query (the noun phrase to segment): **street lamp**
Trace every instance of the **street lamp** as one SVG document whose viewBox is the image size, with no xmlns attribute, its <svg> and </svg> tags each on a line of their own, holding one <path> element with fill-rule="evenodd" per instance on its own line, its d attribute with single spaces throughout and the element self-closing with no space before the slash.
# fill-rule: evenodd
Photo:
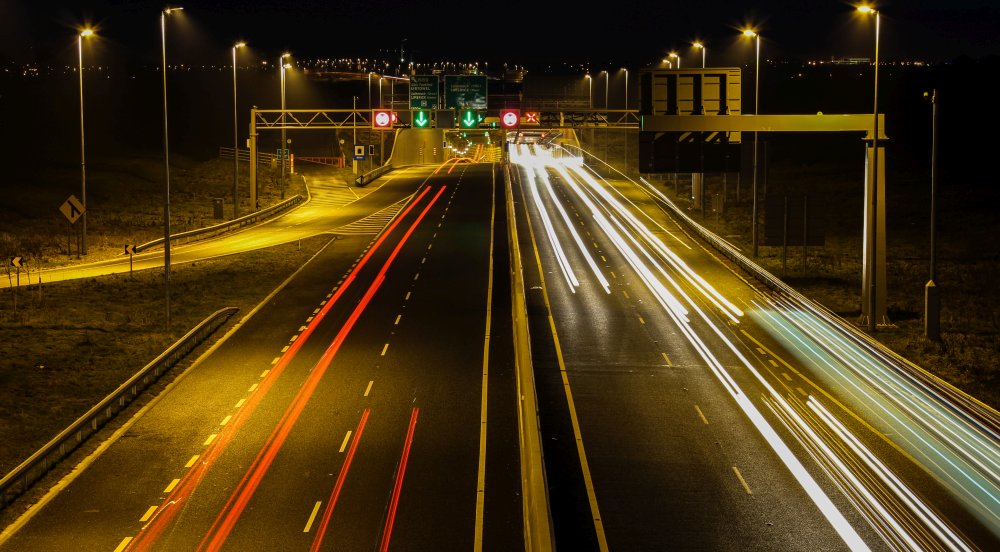
<svg viewBox="0 0 1000 552">
<path fill-rule="evenodd" d="M 857 7 L 857 11 L 863 14 L 875 16 L 874 98 L 873 102 L 872 153 L 870 182 L 872 187 L 871 198 L 871 246 L 869 250 L 869 305 L 868 328 L 871 333 L 875 332 L 877 327 L 877 306 L 876 287 L 877 271 L 875 264 L 877 259 L 876 248 L 878 240 L 878 222 L 877 218 L 878 198 L 878 79 L 880 22 L 880 12 L 869 5 L 862 5 Z"/>
<path fill-rule="evenodd" d="M 758 255 L 759 242 L 758 233 L 758 201 L 757 186 L 758 158 L 758 138 L 757 133 L 755 130 L 753 143 L 752 182 L 752 220 L 751 224 L 752 228 L 752 255 L 755 259 Z M 742 35 L 747 38 L 755 39 L 755 81 L 754 104 L 754 115 L 759 114 L 759 69 L 760 47 L 760 35 L 754 30 L 750 28 L 746 28 L 742 31 Z"/>
<path fill-rule="evenodd" d="M 699 41 L 692 42 L 693 47 L 701 50 L 702 56 L 702 68 L 704 69 L 706 66 L 706 57 L 707 49 L 703 42 Z"/>
<path fill-rule="evenodd" d="M 279 148 L 280 159 L 281 157 L 279 187 L 283 196 L 284 191 L 284 184 L 286 161 L 286 152 L 287 142 L 285 124 L 285 81 L 286 79 L 285 75 L 286 69 L 291 68 L 291 65 L 283 61 L 292 55 L 289 53 L 284 53 L 279 57 L 280 77 L 280 82 L 281 118 L 281 142 Z"/>
<path fill-rule="evenodd" d="M 592 81 L 592 76 L 588 73 L 583 77 L 587 80 L 589 88 L 589 109 L 593 109 L 593 104 Z"/>
<path fill-rule="evenodd" d="M 85 159 L 84 107 L 83 86 L 82 39 L 92 37 L 94 33 L 93 29 L 87 28 L 78 33 L 78 53 L 79 65 L 78 69 L 79 81 L 80 121 L 81 170 L 81 200 L 84 208 L 82 217 L 82 254 L 86 256 L 88 252 L 87 241 L 87 228 L 86 226 L 87 218 L 86 180 Z"/>
<path fill-rule="evenodd" d="M 628 109 L 627 105 L 628 95 L 628 72 L 627 68 L 623 67 L 621 69 L 624 73 L 624 109 L 626 110 Z"/>
<path fill-rule="evenodd" d="M 677 69 L 681 69 L 681 60 L 679 55 L 675 52 L 670 52 L 668 55 L 669 58 L 676 59 L 677 61 Z"/>
<path fill-rule="evenodd" d="M 931 160 L 930 245 L 929 280 L 925 287 L 925 337 L 935 341 L 940 341 L 940 298 L 935 280 L 936 276 L 936 206 L 937 184 L 937 142 L 938 120 L 938 92 L 936 88 L 929 93 L 925 92 L 924 96 L 932 103 L 932 137 Z"/>
<path fill-rule="evenodd" d="M 242 48 L 247 45 L 242 41 L 235 44 L 232 48 L 233 76 L 233 110 L 234 132 L 234 146 L 233 150 L 234 160 L 233 205 L 233 219 L 238 218 L 238 204 L 239 200 L 238 191 L 238 117 L 237 94 L 236 57 L 237 49 Z"/>
<path fill-rule="evenodd" d="M 168 116 L 166 50 L 165 27 L 166 15 L 183 10 L 182 6 L 172 8 L 166 8 L 161 11 L 161 42 L 162 62 L 164 141 L 164 167 L 165 171 L 164 190 L 164 265 L 165 287 L 166 321 L 168 333 L 170 328 L 170 186 L 169 163 Z"/>
</svg>

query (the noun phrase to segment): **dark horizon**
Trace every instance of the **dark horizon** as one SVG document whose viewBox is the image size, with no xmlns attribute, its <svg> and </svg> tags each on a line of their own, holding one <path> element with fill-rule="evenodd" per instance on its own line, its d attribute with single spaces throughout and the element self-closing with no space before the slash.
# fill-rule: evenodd
<svg viewBox="0 0 1000 552">
<path fill-rule="evenodd" d="M 675 49 L 688 67 L 700 63 L 700 55 L 689 43 L 698 38 L 707 43 L 709 65 L 735 65 L 752 59 L 751 43 L 739 37 L 738 29 L 749 23 L 762 33 L 762 58 L 790 60 L 873 57 L 874 31 L 871 19 L 856 14 L 851 4 L 836 0 L 819 6 L 786 0 L 764 0 L 751 4 L 717 1 L 674 7 L 642 1 L 618 7 L 614 15 L 566 11 L 538 4 L 514 3 L 498 8 L 460 4 L 436 5 L 433 11 L 411 3 L 346 1 L 334 9 L 319 0 L 304 0 L 292 4 L 271 0 L 248 3 L 219 0 L 190 4 L 168 24 L 168 55 L 172 63 L 225 63 L 232 43 L 243 39 L 264 59 L 287 49 L 299 58 L 397 58 L 402 45 L 407 61 L 425 62 L 446 61 L 520 64 L 536 68 L 562 62 L 609 66 L 644 66 Z M 16 0 L 0 6 L 0 58 L 20 63 L 58 64 L 75 62 L 77 29 L 87 24 L 97 27 L 105 57 L 142 65 L 159 63 L 159 14 L 165 3 L 147 0 L 76 3 Z M 958 0 L 943 6 L 928 0 L 905 2 L 882 1 L 881 59 L 945 62 L 966 56 L 975 59 L 1000 55 L 1000 43 L 994 31 L 1000 27 L 1000 8 L 984 0 Z"/>
</svg>

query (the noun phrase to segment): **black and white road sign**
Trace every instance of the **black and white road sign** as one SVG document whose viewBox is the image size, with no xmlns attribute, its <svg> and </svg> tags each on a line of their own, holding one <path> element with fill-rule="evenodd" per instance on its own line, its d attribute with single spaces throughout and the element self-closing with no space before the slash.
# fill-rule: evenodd
<svg viewBox="0 0 1000 552">
<path fill-rule="evenodd" d="M 23 257 L 14 257 L 10 258 L 10 265 L 17 268 L 22 268 L 23 266 L 24 261 Z"/>
<path fill-rule="evenodd" d="M 125 248 L 125 253 L 129 255 L 135 255 L 136 253 L 136 246 L 134 245 L 126 245 Z"/>
</svg>

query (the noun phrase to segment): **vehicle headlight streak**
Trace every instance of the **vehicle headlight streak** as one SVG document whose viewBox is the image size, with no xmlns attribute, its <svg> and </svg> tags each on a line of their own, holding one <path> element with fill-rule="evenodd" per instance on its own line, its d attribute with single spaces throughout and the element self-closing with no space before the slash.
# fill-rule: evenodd
<svg viewBox="0 0 1000 552">
<path fill-rule="evenodd" d="M 667 313 L 733 398 L 743 412 L 757 429 L 820 511 L 849 547 L 854 550 L 868 550 L 868 547 L 798 459 L 725 369 L 707 345 L 695 332 L 687 318 L 678 315 L 682 310 L 675 308 L 681 305 L 653 275 L 632 249 L 590 199 L 575 184 L 561 164 L 556 164 L 555 168 L 591 210 L 595 220 L 612 242 L 616 245 L 664 308 Z M 774 399 L 780 402 L 785 401 L 738 349 L 690 298 L 684 293 L 684 298 L 690 307 L 755 377 Z M 629 214 L 615 201 L 620 218 L 629 220 Z M 589 189 L 601 188 L 594 180 Z M 590 175 L 578 172 L 586 182 Z M 653 258 L 647 252 L 647 259 Z"/>
<path fill-rule="evenodd" d="M 997 495 L 996 447 L 989 445 L 988 438 L 955 418 L 953 410 L 915 393 L 916 389 L 904 387 L 895 374 L 873 363 L 837 334 L 813 317 L 809 317 L 790 306 L 783 305 L 777 309 L 759 309 L 762 324 L 772 327 L 772 333 L 786 341 L 792 349 L 822 365 L 826 373 L 836 377 L 836 384 L 889 420 L 884 423 L 898 434 L 897 440 L 911 454 L 921 458 L 924 465 L 944 481 L 949 482 L 948 486 L 976 508 L 980 518 L 996 532 L 1000 517 L 1000 499 Z M 885 403 L 886 398 L 896 405 L 905 416 L 888 408 Z M 774 313 L 780 311 L 791 324 L 791 328 Z M 914 421 L 929 435 L 917 430 L 910 421 Z M 860 378 L 869 388 L 863 387 L 853 376 Z M 816 341 L 827 344 L 820 349 Z M 803 337 L 803 333 L 810 336 L 809 341 Z"/>
</svg>

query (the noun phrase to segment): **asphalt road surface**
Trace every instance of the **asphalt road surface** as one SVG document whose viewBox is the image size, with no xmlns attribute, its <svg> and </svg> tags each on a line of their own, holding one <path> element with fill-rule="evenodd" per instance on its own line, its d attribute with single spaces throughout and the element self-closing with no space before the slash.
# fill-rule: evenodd
<svg viewBox="0 0 1000 552">
<path fill-rule="evenodd" d="M 623 180 L 607 180 L 574 160 L 525 146 L 511 152 L 517 167 L 521 247 L 536 257 L 525 261 L 532 340 L 553 519 L 558 545 L 575 550 L 749 550 L 936 549 L 997 549 L 989 494 L 967 498 L 958 487 L 959 476 L 938 475 L 938 465 L 961 460 L 942 438 L 932 452 L 910 451 L 910 428 L 937 422 L 938 414 L 912 409 L 903 416 L 878 381 L 866 383 L 874 392 L 862 397 L 862 385 L 845 374 L 866 362 L 877 363 L 870 350 L 850 358 L 848 341 L 830 336 L 796 305 L 754 284 L 686 233 L 663 208 L 654 190 Z M 961 459 L 966 474 L 983 463 L 974 480 L 996 485 L 990 466 L 996 455 L 996 438 L 976 420 L 963 424 L 982 440 L 983 456 Z M 902 394 L 915 396 L 921 391 L 910 385 Z M 784 318 L 800 319 L 800 332 Z"/>
<path fill-rule="evenodd" d="M 415 196 L 379 236 L 347 235 L 321 252 L 279 292 L 125 427 L 103 454 L 91 458 L 1 546 L 1 550 L 387 550 L 429 550 L 468 549 L 505 550 L 523 548 L 514 386 L 509 317 L 488 314 L 510 312 L 509 268 L 502 189 L 491 164 L 461 165 L 434 174 L 429 166 L 400 172 L 396 179 Z"/>
</svg>

